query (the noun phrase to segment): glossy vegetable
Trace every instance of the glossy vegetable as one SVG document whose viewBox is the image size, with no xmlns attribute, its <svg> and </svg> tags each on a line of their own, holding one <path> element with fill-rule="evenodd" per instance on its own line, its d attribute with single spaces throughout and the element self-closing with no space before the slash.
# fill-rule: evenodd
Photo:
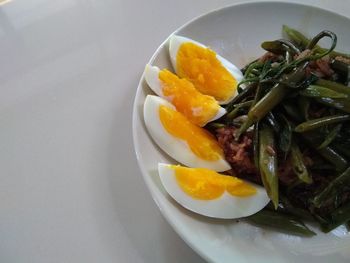
<svg viewBox="0 0 350 263">
<path fill-rule="evenodd" d="M 338 114 L 340 115 L 336 115 L 324 117 L 307 121 L 302 123 L 298 125 L 295 129 L 296 132 L 304 132 L 320 128 L 320 127 L 331 124 L 342 122 L 350 120 L 350 115 L 348 114 Z"/>
<path fill-rule="evenodd" d="M 259 130 L 259 167 L 263 184 L 268 194 L 274 205 L 276 209 L 278 205 L 278 186 L 277 163 L 277 155 L 275 150 L 275 146 L 274 137 L 272 129 L 266 126 L 262 126 Z"/>
<path fill-rule="evenodd" d="M 294 216 L 292 216 L 278 212 L 265 210 L 261 210 L 261 211 L 249 217 L 249 220 L 255 224 L 263 226 L 266 226 L 277 229 L 282 232 L 297 235 L 308 237 L 314 236 L 316 233 L 309 229 L 303 222 L 299 220 Z"/>
</svg>

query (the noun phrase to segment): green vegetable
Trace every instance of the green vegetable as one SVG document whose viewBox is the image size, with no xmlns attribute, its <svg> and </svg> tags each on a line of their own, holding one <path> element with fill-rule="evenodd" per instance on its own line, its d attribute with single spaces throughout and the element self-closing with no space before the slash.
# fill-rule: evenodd
<svg viewBox="0 0 350 263">
<path fill-rule="evenodd" d="M 309 45 L 311 41 L 301 33 L 300 32 L 285 25 L 283 25 L 283 29 L 282 27 L 283 32 L 287 35 L 289 39 L 291 39 L 294 43 L 303 48 L 307 48 Z M 335 51 L 331 51 L 329 55 L 330 57 L 334 57 L 341 56 L 346 58 L 350 58 L 350 55 L 343 53 L 342 53 Z M 317 45 L 313 48 L 319 53 L 321 53 L 325 51 L 326 49 L 320 47 L 320 46 Z"/>
<path fill-rule="evenodd" d="M 300 97 L 298 100 L 298 107 L 300 112 L 302 113 L 304 121 L 305 120 L 309 120 L 309 116 L 310 100 L 308 98 L 304 97 Z"/>
<path fill-rule="evenodd" d="M 337 135 L 340 131 L 342 127 L 342 124 L 339 124 L 335 126 L 329 133 L 325 138 L 321 145 L 317 147 L 319 148 L 317 149 L 321 149 L 327 146 L 335 139 Z"/>
<path fill-rule="evenodd" d="M 302 236 L 309 237 L 317 235 L 298 219 L 294 216 L 292 216 L 273 211 L 266 210 L 262 210 L 257 213 L 249 217 L 248 219 L 255 224 L 263 226 L 266 226 L 277 229 L 282 232 L 285 232 L 290 234 Z"/>
<path fill-rule="evenodd" d="M 296 132 L 304 132 L 320 128 L 320 127 L 331 124 L 342 122 L 349 120 L 350 120 L 350 115 L 348 114 L 339 114 L 337 115 L 329 116 L 315 119 L 304 122 L 298 125 L 295 129 Z"/>
<path fill-rule="evenodd" d="M 291 147 L 292 139 L 292 127 L 290 123 L 287 119 L 283 114 L 279 114 L 280 126 L 280 132 L 278 138 L 278 142 L 279 148 L 284 154 L 284 160 L 286 159 Z"/>
<path fill-rule="evenodd" d="M 326 87 L 324 88 L 332 89 L 332 90 L 337 92 L 346 94 L 350 96 L 350 88 L 346 86 L 339 83 L 327 80 L 321 79 L 320 79 L 316 81 L 316 85 Z"/>
<path fill-rule="evenodd" d="M 262 126 L 259 130 L 259 167 L 263 184 L 268 194 L 276 209 L 278 205 L 278 193 L 279 188 L 278 186 L 277 163 L 277 155 L 275 151 L 274 135 L 272 129 L 267 126 L 260 125 Z"/>
<path fill-rule="evenodd" d="M 294 142 L 293 142 L 291 146 L 291 157 L 292 167 L 294 172 L 301 181 L 307 184 L 311 184 L 313 180 L 309 173 L 303 161 L 303 157 L 298 145 Z"/>
<path fill-rule="evenodd" d="M 241 126 L 236 136 L 237 138 L 251 126 L 251 125 L 260 120 L 277 105 L 284 99 L 288 92 L 288 90 L 285 85 L 278 83 L 264 96 L 249 110 L 248 115 L 247 121 Z M 282 80 L 286 82 L 293 82 L 295 83 L 301 81 L 305 76 L 305 69 L 307 62 L 301 66 L 287 75 L 283 76 Z"/>
<path fill-rule="evenodd" d="M 320 86 L 314 85 L 310 85 L 309 87 L 301 91 L 300 94 L 307 97 L 317 98 L 321 98 L 323 97 L 337 99 L 348 98 L 348 96 L 347 94 L 338 92 L 331 89 Z"/>
<path fill-rule="evenodd" d="M 331 231 L 341 225 L 346 223 L 349 224 L 350 216 L 350 202 L 346 204 L 345 204 L 342 206 L 333 211 L 330 215 L 328 221 L 321 224 L 322 231 L 326 232 L 326 233 Z"/>
<path fill-rule="evenodd" d="M 284 39 L 279 39 L 281 40 L 270 41 L 266 41 L 261 44 L 261 47 L 266 50 L 273 53 L 278 54 L 284 54 L 286 51 L 293 54 L 298 54 L 301 52 L 299 48 L 295 46 L 292 42 L 289 41 Z"/>
<path fill-rule="evenodd" d="M 250 107 L 253 103 L 253 100 L 249 100 L 249 101 L 242 102 L 235 105 L 234 104 L 234 109 L 226 115 L 227 119 L 231 120 L 232 119 L 236 117 L 238 113 L 241 109 Z"/>
<path fill-rule="evenodd" d="M 320 207 L 326 203 L 326 201 L 332 201 L 336 200 L 338 195 L 342 193 L 342 189 L 347 186 L 350 182 L 350 167 L 328 184 L 328 186 L 324 189 L 312 199 L 312 203 L 317 207 L 319 208 Z"/>
</svg>

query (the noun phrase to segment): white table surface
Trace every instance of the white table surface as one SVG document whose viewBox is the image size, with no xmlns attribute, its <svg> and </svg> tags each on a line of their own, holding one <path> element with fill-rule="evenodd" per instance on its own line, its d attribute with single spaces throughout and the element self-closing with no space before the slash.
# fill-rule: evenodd
<svg viewBox="0 0 350 263">
<path fill-rule="evenodd" d="M 145 186 L 136 162 L 131 134 L 132 104 L 139 79 L 146 63 L 160 43 L 173 31 L 187 21 L 203 13 L 239 1 L 211 0 L 178 0 L 174 1 L 156 0 L 135 1 L 109 0 L 15 0 L 0 7 L 0 234 L 0 262 L 85 262 L 110 262 L 185 263 L 204 262 L 177 235 L 163 218 Z M 350 1 L 309 1 L 296 1 L 327 8 L 345 15 L 350 14 Z"/>
</svg>

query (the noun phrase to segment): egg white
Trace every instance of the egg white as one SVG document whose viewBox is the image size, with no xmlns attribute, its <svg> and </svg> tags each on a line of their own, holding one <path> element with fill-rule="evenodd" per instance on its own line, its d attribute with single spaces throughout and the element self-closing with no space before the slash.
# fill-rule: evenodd
<svg viewBox="0 0 350 263">
<path fill-rule="evenodd" d="M 176 66 L 176 59 L 178 51 L 180 47 L 183 43 L 187 43 L 189 42 L 197 45 L 204 48 L 208 47 L 196 41 L 189 38 L 184 37 L 182 36 L 174 35 L 170 37 L 169 44 L 169 50 L 170 58 L 172 65 L 175 70 L 175 72 L 177 71 Z M 243 75 L 239 68 L 238 68 L 230 62 L 224 58 L 217 54 L 216 53 L 216 57 L 228 71 L 237 81 L 238 84 L 243 78 Z M 219 101 L 219 104 L 226 104 L 230 102 L 237 94 L 237 89 L 236 92 L 228 99 L 224 101 Z"/>
<path fill-rule="evenodd" d="M 144 119 L 146 127 L 149 133 L 153 139 L 156 144 L 165 152 L 171 157 L 177 161 L 189 167 L 201 167 L 211 169 L 217 171 L 225 171 L 231 169 L 231 168 L 227 161 L 223 157 L 218 160 L 214 161 L 210 161 L 202 159 L 195 155 L 191 150 L 186 141 L 185 141 L 173 136 L 169 133 L 166 130 L 162 124 L 159 115 L 159 107 L 163 105 L 170 108 L 175 110 L 175 107 L 167 101 L 157 96 L 152 95 L 148 95 L 145 100 L 144 105 Z"/>
<path fill-rule="evenodd" d="M 176 179 L 175 170 L 171 168 L 169 164 L 159 163 L 158 166 L 158 171 L 162 184 L 170 196 L 182 206 L 189 210 L 202 215 L 214 218 L 226 219 L 230 219 L 246 217 L 256 213 L 262 209 L 268 204 L 270 200 L 264 188 L 260 186 L 253 184 L 257 191 L 254 195 L 243 197 L 234 196 L 225 191 L 221 197 L 211 200 L 201 200 L 193 198 L 181 189 Z"/>
<path fill-rule="evenodd" d="M 162 89 L 162 84 L 160 79 L 159 78 L 160 69 L 158 67 L 147 64 L 145 68 L 145 79 L 148 85 L 152 90 L 154 93 L 163 98 L 169 101 L 169 98 L 163 94 Z M 223 107 L 219 107 L 218 111 L 214 117 L 210 119 L 205 123 L 201 126 L 204 126 L 209 122 L 213 121 L 220 118 L 221 117 L 226 113 L 226 111 Z"/>
</svg>

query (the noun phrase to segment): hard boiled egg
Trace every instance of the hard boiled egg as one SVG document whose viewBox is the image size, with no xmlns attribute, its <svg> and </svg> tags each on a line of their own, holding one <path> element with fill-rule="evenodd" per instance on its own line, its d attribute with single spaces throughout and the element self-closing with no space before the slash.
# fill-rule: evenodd
<svg viewBox="0 0 350 263">
<path fill-rule="evenodd" d="M 190 167 L 202 167 L 212 169 L 216 171 L 225 171 L 230 169 L 230 165 L 226 161 L 222 150 L 214 136 L 206 130 L 190 122 L 184 115 L 177 111 L 174 106 L 164 99 L 153 95 L 148 95 L 145 100 L 144 107 L 144 119 L 147 130 L 153 139 L 163 151 L 165 151 L 170 157 L 183 164 Z"/>
<path fill-rule="evenodd" d="M 195 88 L 191 82 L 185 79 L 181 79 L 171 72 L 165 69 L 161 70 L 157 66 L 146 65 L 145 72 L 145 79 L 150 88 L 159 96 L 171 102 L 176 108 L 180 112 L 188 118 L 193 123 L 199 126 L 205 126 L 208 122 L 213 121 L 221 117 L 226 113 L 225 109 L 219 106 L 217 101 L 211 96 L 205 95 L 201 93 Z"/>
<path fill-rule="evenodd" d="M 200 43 L 191 39 L 181 36 L 173 35 L 170 39 L 169 48 L 170 58 L 176 73 L 179 77 L 189 79 L 199 91 L 204 94 L 213 96 L 221 104 L 225 104 L 231 101 L 237 93 L 237 85 L 243 78 L 241 71 L 234 65 L 222 57 L 216 54 L 214 51 Z"/>
<path fill-rule="evenodd" d="M 199 214 L 215 218 L 229 219 L 238 218 L 249 216 L 259 211 L 267 205 L 270 201 L 263 187 L 249 183 L 235 177 L 219 174 L 212 170 L 201 168 L 190 168 L 174 165 L 159 163 L 158 170 L 161 181 L 166 190 L 179 204 L 188 209 Z"/>
</svg>

